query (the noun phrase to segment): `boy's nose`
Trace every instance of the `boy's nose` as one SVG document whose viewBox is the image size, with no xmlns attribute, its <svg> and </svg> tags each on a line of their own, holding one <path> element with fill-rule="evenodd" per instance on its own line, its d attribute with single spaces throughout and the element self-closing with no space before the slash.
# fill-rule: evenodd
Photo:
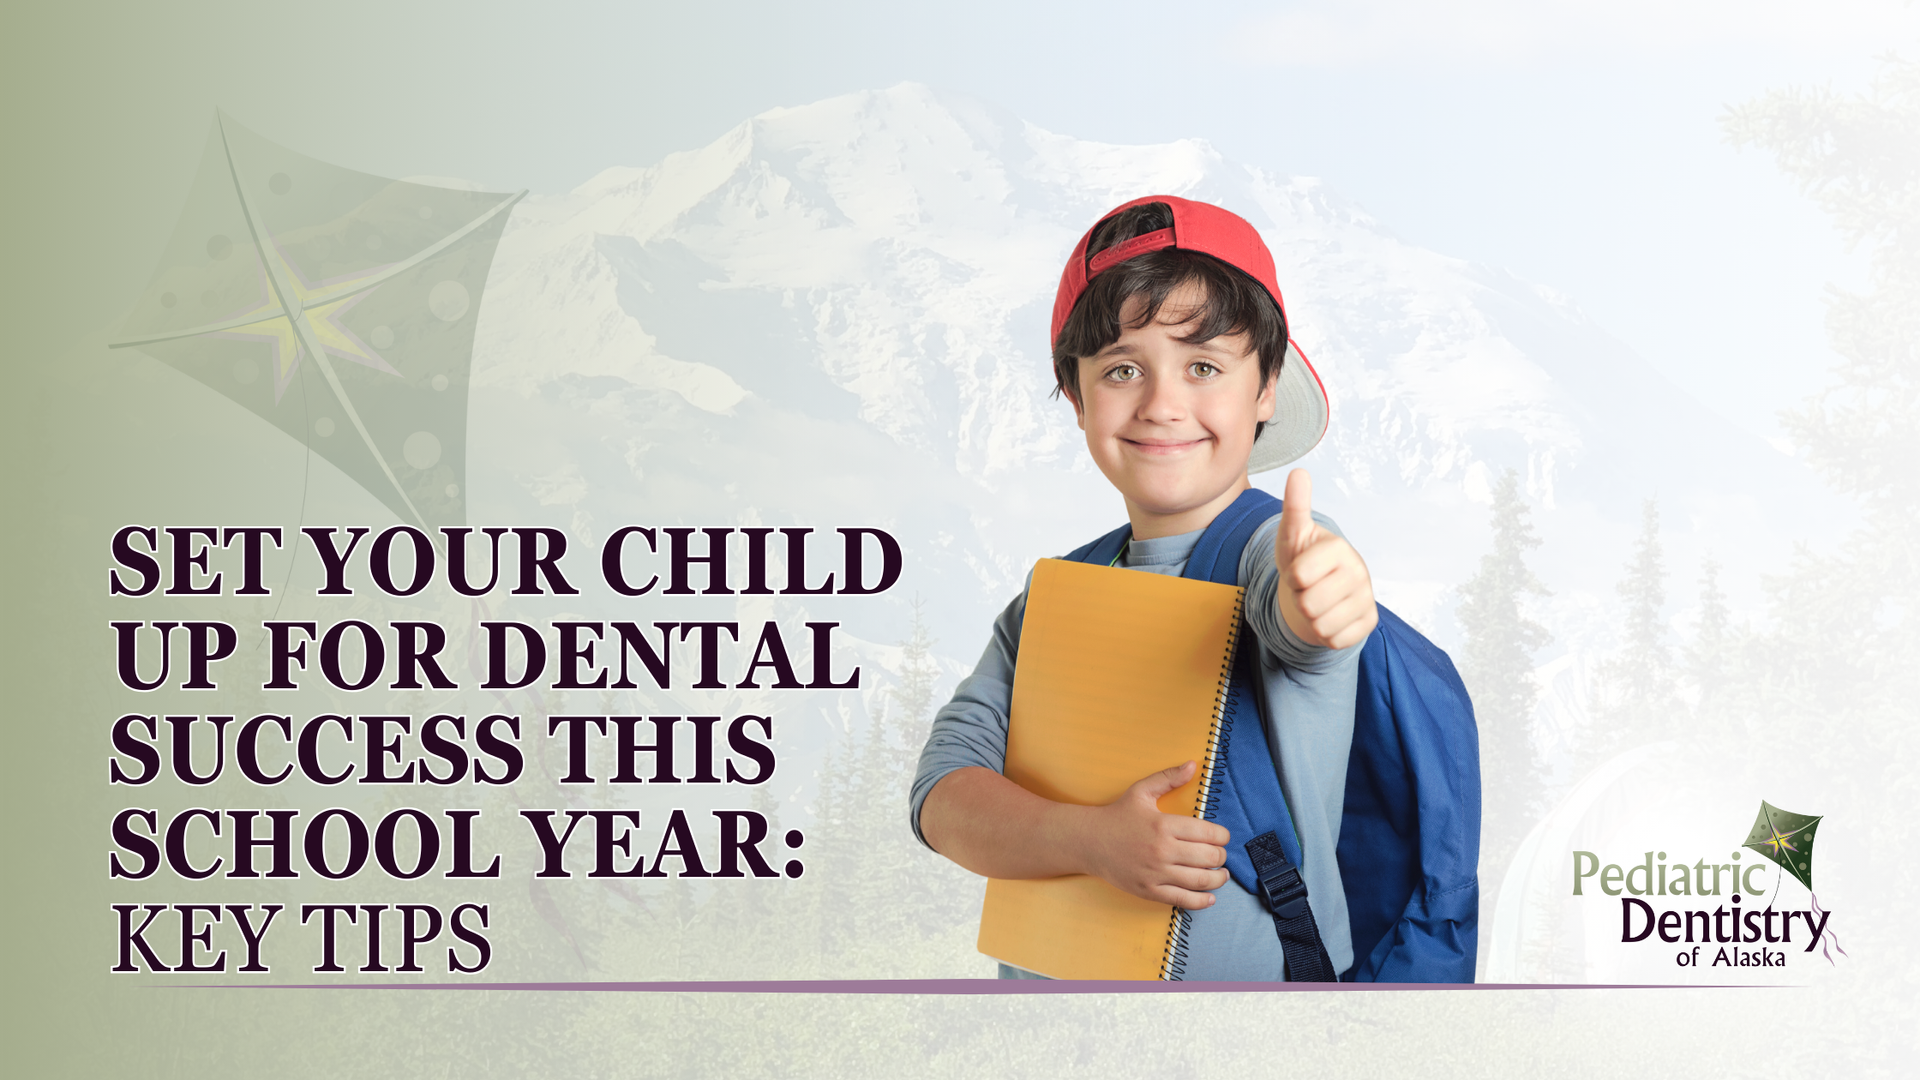
<svg viewBox="0 0 1920 1080">
<path fill-rule="evenodd" d="M 1187 402 L 1186 388 L 1177 380 L 1155 378 L 1151 380 L 1146 394 L 1141 402 L 1139 413 L 1141 419 L 1161 423 L 1177 421 L 1185 418 Z"/>
</svg>

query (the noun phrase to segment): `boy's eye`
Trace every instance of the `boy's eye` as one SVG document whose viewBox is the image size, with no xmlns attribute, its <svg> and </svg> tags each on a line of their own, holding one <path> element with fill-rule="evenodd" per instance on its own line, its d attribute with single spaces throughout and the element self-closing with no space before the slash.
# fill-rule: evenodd
<svg viewBox="0 0 1920 1080">
<path fill-rule="evenodd" d="M 1201 378 L 1208 378 L 1220 373 L 1220 369 L 1215 365 L 1206 361 L 1197 361 L 1189 366 L 1189 371 L 1195 376 Z"/>
<path fill-rule="evenodd" d="M 1129 381 L 1138 377 L 1139 371 L 1133 364 L 1119 364 L 1107 371 L 1105 378 L 1114 381 Z"/>
</svg>

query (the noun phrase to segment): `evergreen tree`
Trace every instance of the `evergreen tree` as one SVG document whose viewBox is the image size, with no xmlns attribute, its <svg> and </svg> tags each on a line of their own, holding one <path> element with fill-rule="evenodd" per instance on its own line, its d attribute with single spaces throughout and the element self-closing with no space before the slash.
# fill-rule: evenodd
<svg viewBox="0 0 1920 1080">
<path fill-rule="evenodd" d="M 1850 95 L 1828 88 L 1775 91 L 1730 112 L 1724 123 L 1734 142 L 1773 151 L 1782 169 L 1825 210 L 1848 243 L 1871 251 L 1868 290 L 1858 293 L 1830 289 L 1827 322 L 1831 344 L 1840 357 L 1837 383 L 1784 421 L 1790 436 L 1834 488 L 1858 498 L 1862 523 L 1837 551 L 1800 551 L 1786 574 L 1770 581 L 1772 626 L 1744 643 L 1719 692 L 1723 745 L 1756 785 L 1817 782 L 1825 792 L 1824 814 L 1850 823 L 1858 851 L 1910 852 L 1919 833 L 1911 809 L 1920 745 L 1913 704 L 1920 694 L 1920 492 L 1920 250 L 1920 67 L 1889 58 L 1866 94 Z M 1851 991 L 1807 1030 L 1815 1033 L 1778 1064 L 1783 1069 L 1815 1069 L 1842 1053 L 1863 1072 L 1898 1073 L 1911 1055 L 1910 1006 L 1920 980 L 1906 964 L 1860 972 Z M 1849 951 L 1906 948 L 1911 896 L 1920 884 L 1913 859 L 1878 859 L 1870 888 L 1860 890 L 1850 922 Z M 1751 753 L 1755 747 L 1791 747 L 1791 754 Z"/>
<path fill-rule="evenodd" d="M 823 909 L 819 929 L 822 951 L 840 970 L 892 977 L 927 976 L 929 971 L 899 967 L 899 957 L 926 957 L 925 939 L 943 937 L 970 943 L 978 911 L 981 880 L 924 848 L 913 835 L 906 818 L 907 793 L 936 707 L 939 670 L 921 599 L 914 600 L 909 634 L 902 643 L 898 684 L 881 697 L 869 723 L 848 731 L 823 766 L 818 803 L 822 831 L 819 866 Z"/>
<path fill-rule="evenodd" d="M 1691 644 L 1685 648 L 1685 678 L 1696 694 L 1697 711 L 1703 717 L 1713 712 L 1718 693 L 1725 679 L 1733 640 L 1730 610 L 1718 582 L 1719 564 L 1710 555 L 1702 564 L 1700 584 L 1700 611 Z"/>
<path fill-rule="evenodd" d="M 901 684 L 890 691 L 891 699 L 901 707 L 903 716 L 910 722 L 930 721 L 934 708 L 934 691 L 938 676 L 938 666 L 931 653 L 933 642 L 925 622 L 925 600 L 917 595 L 912 602 L 912 622 L 908 638 L 902 645 Z"/>
<path fill-rule="evenodd" d="M 1746 723 L 1771 728 L 1747 734 L 1791 738 L 1807 748 L 1794 765 L 1853 776 L 1858 797 L 1893 797 L 1914 788 L 1910 763 L 1916 754 L 1911 704 L 1920 697 L 1920 555 L 1920 323 L 1920 66 L 1889 58 L 1867 94 L 1849 96 L 1828 88 L 1778 91 L 1730 112 L 1725 124 L 1735 142 L 1773 150 L 1783 170 L 1827 212 L 1846 241 L 1870 249 L 1869 290 L 1857 294 L 1830 288 L 1827 321 L 1831 343 L 1840 357 L 1836 383 L 1783 421 L 1791 437 L 1834 488 L 1859 499 L 1863 522 L 1836 552 L 1800 551 L 1788 573 L 1770 582 L 1775 625 L 1749 648 L 1738 681 Z M 1863 813 L 1859 820 L 1890 829 L 1912 817 L 1890 807 L 1887 813 Z M 1900 850 L 1890 835 L 1881 850 Z"/>
<path fill-rule="evenodd" d="M 1533 674 L 1532 654 L 1552 641 L 1547 629 L 1527 617 L 1522 607 L 1527 597 L 1549 595 L 1525 563 L 1526 553 L 1540 545 L 1519 490 L 1518 474 L 1510 468 L 1494 486 L 1492 512 L 1493 545 L 1473 578 L 1461 587 L 1457 615 L 1467 636 L 1460 669 L 1473 701 L 1480 739 L 1483 813 L 1481 848 L 1482 909 L 1491 913 L 1493 895 L 1520 840 L 1534 824 L 1544 802 L 1544 771 L 1533 734 L 1533 714 L 1540 690 Z"/>
<path fill-rule="evenodd" d="M 1626 605 L 1622 625 L 1625 640 L 1620 650 L 1597 667 L 1598 684 L 1591 723 L 1582 740 L 1581 763 L 1588 769 L 1622 751 L 1647 742 L 1670 737 L 1681 727 L 1673 666 L 1661 614 L 1665 601 L 1665 575 L 1657 503 L 1650 498 L 1643 503 L 1642 528 L 1616 592 Z"/>
</svg>

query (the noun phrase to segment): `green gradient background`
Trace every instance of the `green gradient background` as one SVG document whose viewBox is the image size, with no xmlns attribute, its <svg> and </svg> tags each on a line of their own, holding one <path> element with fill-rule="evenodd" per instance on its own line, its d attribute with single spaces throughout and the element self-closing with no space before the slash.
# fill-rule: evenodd
<svg viewBox="0 0 1920 1080">
<path fill-rule="evenodd" d="M 1195 1062 L 1224 1074 L 1285 1068 L 1313 1075 L 1610 1075 L 1647 1070 L 1705 1076 L 1788 1062 L 1765 1048 L 1754 1019 L 1789 1013 L 1844 1027 L 1845 1004 L 1825 991 L 1513 992 L 1150 998 L 926 998 L 206 991 L 173 990 L 112 978 L 104 857 L 106 724 L 125 697 L 107 684 L 105 541 L 124 522 L 243 524 L 249 512 L 224 493 L 299 473 L 301 451 L 229 403 L 145 357 L 100 346 L 143 283 L 172 227 L 216 106 L 311 156 L 391 176 L 449 170 L 435 162 L 475 160 L 447 148 L 505 138 L 539 118 L 510 112 L 511 84 L 569 64 L 566 55 L 517 56 L 499 15 L 463 5 L 342 3 L 280 8 L 237 3 L 173 11 L 137 5 L 8 7 L 0 42 L 5 257 L 0 295 L 5 347 L 4 642 L 4 831 L 4 1071 L 21 1077 L 680 1075 L 708 1070 L 731 1075 L 1141 1073 Z M 367 496 L 320 479 L 308 521 L 385 519 Z M 506 190 L 526 179 L 486 173 L 468 179 Z M 338 112 L 310 108 L 331 94 Z M 276 503 L 260 516 L 290 521 Z"/>
</svg>

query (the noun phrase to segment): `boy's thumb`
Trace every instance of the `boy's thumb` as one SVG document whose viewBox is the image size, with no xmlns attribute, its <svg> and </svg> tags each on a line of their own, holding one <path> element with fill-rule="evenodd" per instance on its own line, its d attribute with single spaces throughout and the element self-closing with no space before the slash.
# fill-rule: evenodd
<svg viewBox="0 0 1920 1080">
<path fill-rule="evenodd" d="M 1138 793 L 1148 799 L 1154 801 L 1190 780 L 1198 764 L 1194 761 L 1190 760 L 1149 775 L 1141 780 L 1136 786 Z"/>
<path fill-rule="evenodd" d="M 1315 525 L 1311 513 L 1311 479 L 1307 470 L 1298 468 L 1291 471 L 1285 484 L 1281 520 L 1279 532 L 1282 542 L 1290 551 L 1298 552 L 1310 542 Z"/>
</svg>

